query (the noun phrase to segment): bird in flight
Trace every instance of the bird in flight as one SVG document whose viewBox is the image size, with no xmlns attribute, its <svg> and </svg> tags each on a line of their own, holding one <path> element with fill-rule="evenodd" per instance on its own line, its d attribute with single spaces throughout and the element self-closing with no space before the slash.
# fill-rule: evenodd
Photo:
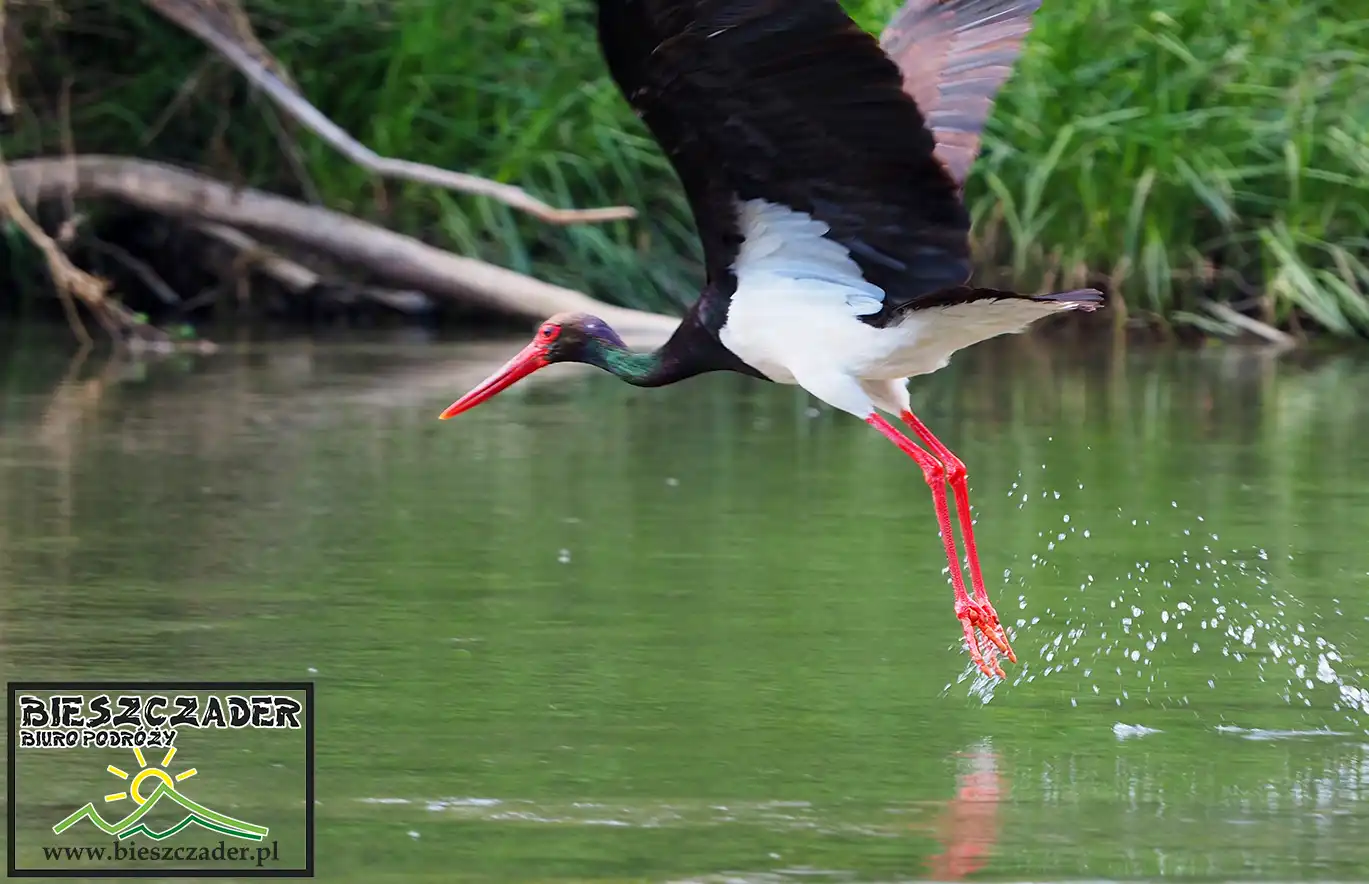
<svg viewBox="0 0 1369 884">
<path fill-rule="evenodd" d="M 523 351 L 440 414 L 443 420 L 459 415 L 547 365 L 565 361 L 592 364 L 634 385 L 654 388 L 711 371 L 730 371 L 782 384 L 796 384 L 827 404 L 866 422 L 916 462 L 930 488 L 953 587 L 954 605 L 971 659 L 985 675 L 1003 677 L 997 653 L 1017 662 L 985 588 L 974 538 L 965 466 L 911 411 L 907 379 L 940 370 L 958 350 L 1062 312 L 1099 308 L 1103 297 L 1093 288 L 1036 296 L 970 286 L 970 219 L 961 192 L 996 92 L 1010 73 L 1040 0 L 908 0 L 878 41 L 852 21 L 836 0 L 598 0 L 598 34 L 607 65 L 621 92 L 669 158 L 687 195 L 703 250 L 707 282 L 669 341 L 653 352 L 635 352 L 599 317 L 564 313 L 545 320 Z M 949 512 L 946 484 L 954 494 L 974 595 L 967 594 Z M 883 414 L 901 419 L 930 452 L 899 431 Z"/>
</svg>

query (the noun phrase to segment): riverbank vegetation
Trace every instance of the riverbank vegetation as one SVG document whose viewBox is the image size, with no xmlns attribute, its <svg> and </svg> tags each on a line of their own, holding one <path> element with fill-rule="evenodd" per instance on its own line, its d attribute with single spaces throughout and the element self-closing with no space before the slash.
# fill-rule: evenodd
<svg viewBox="0 0 1369 884">
<path fill-rule="evenodd" d="M 609 81 L 595 41 L 591 0 L 325 2 L 321 0 L 255 0 L 241 9 L 226 0 L 61 0 L 8 2 L 8 78 L 16 107 L 3 141 L 6 160 L 94 153 L 154 160 L 350 215 L 449 251 L 627 307 L 675 313 L 695 295 L 700 273 L 692 222 L 668 163 Z M 1259 326 L 1351 337 L 1369 335 L 1369 10 L 1339 2 L 1047 0 L 1014 75 L 1002 91 L 967 191 L 984 281 L 1033 289 L 1089 283 L 1107 289 L 1119 319 L 1222 333 Z M 54 236 L 80 212 L 87 220 L 67 238 L 74 261 L 111 279 L 133 308 L 178 322 L 241 309 L 241 288 L 210 285 L 225 273 L 200 270 L 201 253 L 227 247 L 241 269 L 243 250 L 118 200 L 104 207 L 52 200 L 38 218 Z M 629 206 L 638 217 L 597 223 L 553 224 L 493 199 L 417 183 L 380 179 L 280 112 L 168 13 L 196 10 L 277 72 L 343 129 L 380 154 L 508 182 L 555 207 Z M 394 285 L 369 268 L 334 302 L 388 313 L 423 312 L 424 284 Z M 41 258 L 12 223 L 6 228 L 9 286 L 44 277 Z M 897 0 L 848 0 L 847 7 L 870 30 L 879 31 L 898 6 Z M 258 307 L 293 302 L 278 280 L 251 286 Z M 330 279 L 335 269 L 315 251 L 289 260 Z M 153 292 L 139 264 L 167 285 Z"/>
</svg>

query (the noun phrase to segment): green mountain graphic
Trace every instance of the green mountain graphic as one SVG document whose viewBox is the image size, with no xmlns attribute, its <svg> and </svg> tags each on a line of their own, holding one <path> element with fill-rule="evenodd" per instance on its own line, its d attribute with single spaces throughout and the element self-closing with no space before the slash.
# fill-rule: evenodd
<svg viewBox="0 0 1369 884">
<path fill-rule="evenodd" d="M 145 803 L 122 820 L 114 824 L 107 823 L 100 815 L 92 803 L 88 803 L 53 827 L 54 834 L 60 834 L 84 818 L 101 830 L 122 840 L 139 834 L 159 842 L 174 835 L 193 823 L 214 832 L 246 840 L 261 841 L 269 832 L 269 828 L 242 821 L 206 808 L 176 791 L 164 782 L 159 782 Z M 187 815 L 178 823 L 158 833 L 139 821 L 164 797 L 187 810 Z"/>
</svg>

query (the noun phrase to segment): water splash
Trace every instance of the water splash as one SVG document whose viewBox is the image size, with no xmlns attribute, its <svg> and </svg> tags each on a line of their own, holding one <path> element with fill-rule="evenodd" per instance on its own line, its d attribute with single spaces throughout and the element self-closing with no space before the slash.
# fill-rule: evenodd
<svg viewBox="0 0 1369 884">
<path fill-rule="evenodd" d="M 1030 554 L 1023 572 L 1003 571 L 1004 586 L 1017 592 L 1017 618 L 1010 618 L 1011 596 L 1000 590 L 995 600 L 1020 658 L 1008 682 L 1017 689 L 1045 678 L 1072 679 L 1076 686 L 1070 706 L 1110 699 L 1116 707 L 1192 708 L 1194 691 L 1221 693 L 1226 682 L 1253 676 L 1287 707 L 1341 715 L 1358 732 L 1369 733 L 1369 691 L 1363 670 L 1349 664 L 1336 642 L 1326 637 L 1322 614 L 1279 586 L 1269 567 L 1269 550 L 1224 548 L 1204 516 L 1192 515 L 1186 525 L 1178 499 L 1169 504 L 1182 515 L 1158 520 L 1165 529 L 1117 508 L 1112 518 L 1085 530 L 1067 513 L 1038 519 L 1062 527 L 1037 531 L 1044 548 Z M 1179 552 L 1132 562 L 1105 575 L 1085 574 L 1075 588 L 1040 610 L 1032 611 L 1030 586 L 1063 577 L 1054 560 L 1084 544 L 1113 539 L 1132 531 L 1148 533 L 1146 547 Z M 1033 494 L 1021 474 L 1007 494 L 1023 510 L 1035 500 L 1052 509 L 1070 505 L 1069 494 L 1051 488 Z M 983 703 L 990 703 L 1003 682 L 985 677 L 968 663 L 956 681 Z M 1171 671 L 1179 658 L 1194 656 L 1210 662 L 1207 678 L 1195 681 L 1191 665 L 1183 672 Z M 1343 616 L 1340 599 L 1333 599 L 1334 616 Z"/>
</svg>

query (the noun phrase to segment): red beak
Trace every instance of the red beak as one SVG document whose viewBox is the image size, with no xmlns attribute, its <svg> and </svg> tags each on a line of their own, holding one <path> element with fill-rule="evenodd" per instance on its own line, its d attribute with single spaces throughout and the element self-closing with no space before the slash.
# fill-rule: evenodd
<svg viewBox="0 0 1369 884">
<path fill-rule="evenodd" d="M 440 414 L 439 419 L 447 420 L 482 403 L 535 371 L 548 365 L 545 346 L 537 342 L 533 342 L 526 347 L 472 390 L 452 404 Z"/>
</svg>

